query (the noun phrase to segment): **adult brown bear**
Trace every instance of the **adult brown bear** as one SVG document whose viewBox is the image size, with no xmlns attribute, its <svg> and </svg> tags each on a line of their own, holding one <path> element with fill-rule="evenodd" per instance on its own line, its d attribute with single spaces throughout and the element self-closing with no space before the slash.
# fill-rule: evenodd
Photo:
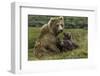
<svg viewBox="0 0 100 76">
<path fill-rule="evenodd" d="M 61 15 L 61 17 L 54 17 L 49 20 L 48 24 L 46 24 L 42 26 L 40 34 L 38 39 L 35 44 L 33 52 L 35 55 L 35 56 L 39 57 L 53 53 L 54 54 L 55 53 L 59 53 L 60 51 L 58 47 L 57 49 L 57 42 L 59 33 L 61 33 L 63 31 L 64 27 L 64 19 Z"/>
</svg>

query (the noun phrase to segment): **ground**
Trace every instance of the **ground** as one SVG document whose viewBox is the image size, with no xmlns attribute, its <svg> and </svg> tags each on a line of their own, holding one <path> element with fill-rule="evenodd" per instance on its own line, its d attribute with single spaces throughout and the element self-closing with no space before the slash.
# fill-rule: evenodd
<svg viewBox="0 0 100 76">
<path fill-rule="evenodd" d="M 54 55 L 50 56 L 46 56 L 43 58 L 41 59 L 45 60 L 49 60 L 54 59 L 52 60 L 59 59 L 74 59 L 83 58 L 87 58 L 88 56 L 88 42 L 87 44 L 88 40 L 87 36 L 88 38 L 87 34 L 88 30 L 86 29 L 64 29 L 64 32 L 71 32 L 72 36 L 72 38 L 75 42 L 76 43 L 79 45 L 79 48 L 75 49 L 71 51 L 64 52 Z M 28 60 L 38 60 L 33 54 L 33 50 L 35 42 L 37 39 L 39 35 L 40 31 L 39 29 L 41 28 L 35 27 L 29 27 L 28 30 Z M 58 35 L 62 38 L 63 37 L 62 34 Z"/>
</svg>

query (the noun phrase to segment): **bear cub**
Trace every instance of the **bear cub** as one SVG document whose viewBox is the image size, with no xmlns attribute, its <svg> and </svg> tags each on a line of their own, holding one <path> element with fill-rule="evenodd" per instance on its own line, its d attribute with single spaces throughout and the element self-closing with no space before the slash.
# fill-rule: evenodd
<svg viewBox="0 0 100 76">
<path fill-rule="evenodd" d="M 61 51 L 61 52 L 64 51 L 69 51 L 75 49 L 79 47 L 79 45 L 77 45 L 74 41 L 73 43 L 72 37 L 70 33 L 63 33 L 63 37 L 64 35 L 62 42 L 59 38 L 58 41 L 58 45 L 57 45 Z"/>
</svg>

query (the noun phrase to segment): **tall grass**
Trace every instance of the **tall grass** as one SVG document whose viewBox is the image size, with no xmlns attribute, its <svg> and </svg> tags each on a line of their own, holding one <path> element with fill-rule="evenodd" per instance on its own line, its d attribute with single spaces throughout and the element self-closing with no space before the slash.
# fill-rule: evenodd
<svg viewBox="0 0 100 76">
<path fill-rule="evenodd" d="M 87 44 L 88 40 L 87 36 L 88 38 L 87 33 L 89 32 L 85 29 L 64 29 L 64 32 L 70 32 L 72 36 L 73 41 L 79 45 L 79 48 L 75 49 L 71 51 L 68 51 L 64 52 L 54 55 L 50 56 L 52 55 L 48 56 L 46 56 L 43 58 L 44 60 L 57 59 L 72 59 L 83 58 L 87 58 L 88 56 L 88 46 L 87 48 L 88 44 L 88 42 Z M 37 60 L 37 59 L 33 54 L 33 50 L 35 42 L 37 39 L 40 33 L 40 29 L 39 31 L 40 28 L 33 27 L 29 27 L 28 30 L 28 60 Z M 61 39 L 63 38 L 63 34 L 62 33 L 59 35 Z"/>
</svg>

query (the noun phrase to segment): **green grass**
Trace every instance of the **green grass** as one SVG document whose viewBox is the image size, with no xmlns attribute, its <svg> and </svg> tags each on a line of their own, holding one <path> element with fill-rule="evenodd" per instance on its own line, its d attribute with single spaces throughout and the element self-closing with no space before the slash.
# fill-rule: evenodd
<svg viewBox="0 0 100 76">
<path fill-rule="evenodd" d="M 70 32 L 72 34 L 72 38 L 74 42 L 76 42 L 79 46 L 80 47 L 71 51 L 64 52 L 54 55 L 46 56 L 41 59 L 45 60 L 49 60 L 54 59 L 52 60 L 59 59 L 74 59 L 83 58 L 87 58 L 88 56 L 88 45 L 87 41 L 88 43 L 87 38 L 88 40 L 87 35 L 87 30 L 85 29 L 64 29 L 64 32 Z M 28 39 L 28 60 L 38 60 L 33 54 L 33 50 L 35 42 L 36 41 L 38 37 L 40 32 L 39 28 L 33 27 L 29 27 L 29 29 L 28 36 L 29 34 Z M 59 35 L 62 39 L 63 35 L 62 34 Z"/>
</svg>

